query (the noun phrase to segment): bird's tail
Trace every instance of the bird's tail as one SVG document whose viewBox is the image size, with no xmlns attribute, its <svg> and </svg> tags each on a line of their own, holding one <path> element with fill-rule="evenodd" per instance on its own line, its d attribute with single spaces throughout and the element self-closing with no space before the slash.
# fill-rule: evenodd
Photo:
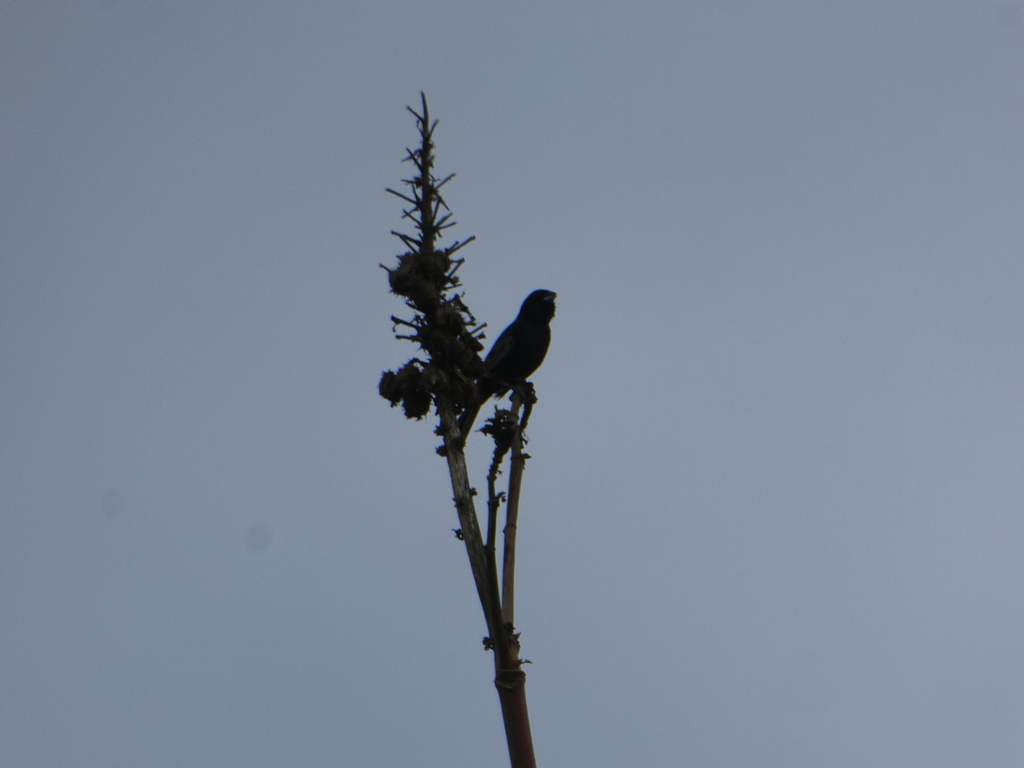
<svg viewBox="0 0 1024 768">
<path fill-rule="evenodd" d="M 478 401 L 466 407 L 466 408 L 460 416 L 458 423 L 460 434 L 460 443 L 464 445 L 466 440 L 474 425 L 474 423 L 483 403 Z"/>
</svg>

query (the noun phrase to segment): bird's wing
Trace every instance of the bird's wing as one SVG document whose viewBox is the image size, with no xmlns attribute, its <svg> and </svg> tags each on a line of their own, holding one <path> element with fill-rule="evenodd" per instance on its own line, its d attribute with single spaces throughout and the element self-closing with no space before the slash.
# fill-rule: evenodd
<svg viewBox="0 0 1024 768">
<path fill-rule="evenodd" d="M 499 362 L 506 356 L 516 342 L 510 326 L 501 334 L 487 355 L 484 362 L 486 372 L 490 373 Z"/>
</svg>

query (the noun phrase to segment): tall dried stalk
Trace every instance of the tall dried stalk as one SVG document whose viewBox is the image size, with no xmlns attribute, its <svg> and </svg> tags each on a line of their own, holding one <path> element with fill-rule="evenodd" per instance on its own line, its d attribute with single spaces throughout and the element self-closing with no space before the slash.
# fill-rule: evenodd
<svg viewBox="0 0 1024 768">
<path fill-rule="evenodd" d="M 408 151 L 405 160 L 416 168 L 415 178 L 403 180 L 407 191 L 388 190 L 410 206 L 403 212 L 417 230 L 415 235 L 393 232 L 409 250 L 398 256 L 398 267 L 387 269 L 391 291 L 400 296 L 414 313 L 412 319 L 392 318 L 397 338 L 414 341 L 425 355 L 425 359 L 413 358 L 396 372 L 385 371 L 379 385 L 380 394 L 394 406 L 401 404 L 407 418 L 419 420 L 428 415 L 432 405 L 439 421 L 436 431 L 444 441 L 438 452 L 446 458 L 460 526 L 458 536 L 463 540 L 489 634 L 484 646 L 494 652 L 496 686 L 502 710 L 512 768 L 536 768 L 526 700 L 524 662 L 519 655 L 519 636 L 514 630 L 514 570 L 519 490 L 526 457 L 522 452 L 522 432 L 534 400 L 531 386 L 514 395 L 514 412 L 499 411 L 483 430 L 495 439 L 495 453 L 488 479 L 488 518 L 486 542 L 481 531 L 457 420 L 459 414 L 475 397 L 475 382 L 484 370 L 481 357 L 483 329 L 455 291 L 461 284 L 456 274 L 464 260 L 453 256 L 474 238 L 440 249 L 436 243 L 455 222 L 439 191 L 455 174 L 438 181 L 433 175 L 435 122 L 431 122 L 426 98 L 421 93 L 421 111 L 409 110 L 416 117 L 420 148 Z M 501 496 L 495 489 L 502 460 L 511 449 L 512 467 L 507 495 L 503 576 L 499 582 L 495 540 Z M 525 398 L 526 407 L 522 420 L 517 416 Z"/>
</svg>

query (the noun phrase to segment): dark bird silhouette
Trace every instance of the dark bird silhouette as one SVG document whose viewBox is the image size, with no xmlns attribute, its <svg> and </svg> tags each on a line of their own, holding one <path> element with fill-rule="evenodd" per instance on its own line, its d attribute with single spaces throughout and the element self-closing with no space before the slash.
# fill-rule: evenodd
<svg viewBox="0 0 1024 768">
<path fill-rule="evenodd" d="M 546 290 L 535 290 L 524 300 L 517 318 L 501 333 L 484 360 L 485 372 L 477 381 L 477 398 L 464 411 L 459 420 L 460 439 L 464 442 L 470 431 L 481 407 L 492 396 L 500 398 L 516 385 L 522 383 L 539 368 L 544 359 L 550 343 L 550 321 L 554 317 L 556 293 Z"/>
</svg>

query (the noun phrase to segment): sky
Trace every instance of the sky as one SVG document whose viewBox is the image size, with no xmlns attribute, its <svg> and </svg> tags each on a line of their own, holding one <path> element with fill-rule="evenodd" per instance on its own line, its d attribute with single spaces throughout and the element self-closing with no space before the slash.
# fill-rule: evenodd
<svg viewBox="0 0 1024 768">
<path fill-rule="evenodd" d="M 539 371 L 520 521 L 517 602 L 535 744 L 540 765 L 732 768 L 1007 767 L 1024 763 L 1024 354 L 1024 5 L 960 0 L 524 2 L 46 2 L 0 2 L 0 671 L 0 765 L 16 768 L 507 766 L 507 757 L 483 623 L 431 421 L 408 422 L 376 394 L 380 371 L 400 367 L 416 350 L 391 336 L 390 315 L 404 312 L 382 269 L 400 252 L 401 202 L 384 192 L 410 174 L 400 161 L 417 136 L 406 108 L 425 91 L 437 120 L 438 174 L 458 173 L 446 190 L 465 248 L 465 301 L 497 334 L 534 288 L 559 292 L 549 359 Z M 483 488 L 488 448 L 479 434 L 468 446 L 473 482 Z"/>
</svg>

